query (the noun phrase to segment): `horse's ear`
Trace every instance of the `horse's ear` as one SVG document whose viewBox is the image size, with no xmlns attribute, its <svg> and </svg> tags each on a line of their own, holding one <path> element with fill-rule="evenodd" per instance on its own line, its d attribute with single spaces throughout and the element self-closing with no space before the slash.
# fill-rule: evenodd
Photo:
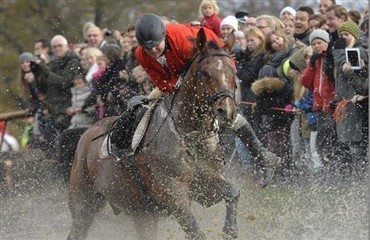
<svg viewBox="0 0 370 240">
<path fill-rule="evenodd" d="M 196 44 L 197 48 L 199 51 L 203 51 L 206 45 L 206 39 L 207 41 L 206 35 L 203 28 L 201 28 L 198 32 L 196 40 Z"/>
<path fill-rule="evenodd" d="M 235 39 L 236 41 L 234 30 L 233 30 L 227 38 L 225 42 L 225 44 L 224 48 L 227 52 L 231 52 L 231 50 L 235 43 Z"/>
</svg>

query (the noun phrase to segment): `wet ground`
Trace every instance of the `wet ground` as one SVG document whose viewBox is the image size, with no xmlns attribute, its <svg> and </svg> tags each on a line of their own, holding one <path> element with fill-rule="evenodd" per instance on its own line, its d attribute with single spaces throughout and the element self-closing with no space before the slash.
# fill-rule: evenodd
<svg viewBox="0 0 370 240">
<path fill-rule="evenodd" d="M 241 199 L 238 207 L 239 239 L 268 240 L 369 240 L 369 218 L 368 205 L 369 195 L 367 181 L 344 181 L 336 179 L 326 182 L 321 181 L 319 176 L 301 181 L 286 183 L 279 183 L 263 188 L 256 187 L 247 174 L 240 178 L 236 179 L 241 188 Z M 68 187 L 55 172 L 55 162 L 44 158 L 42 153 L 31 153 L 18 154 L 14 168 L 15 176 L 15 191 L 2 190 L 1 194 L 0 219 L 0 240 L 57 240 L 66 239 L 69 231 L 71 221 L 67 203 Z M 123 214 L 115 216 L 108 205 L 101 213 L 97 215 L 87 239 L 96 240 L 136 239 L 134 228 L 129 218 Z M 193 206 L 195 215 L 209 239 L 221 239 L 221 231 L 225 214 L 225 208 L 223 202 L 207 209 L 195 203 Z M 170 239 L 177 240 L 184 239 L 184 235 L 175 221 L 170 218 L 162 218 L 159 227 L 159 239 Z"/>
</svg>

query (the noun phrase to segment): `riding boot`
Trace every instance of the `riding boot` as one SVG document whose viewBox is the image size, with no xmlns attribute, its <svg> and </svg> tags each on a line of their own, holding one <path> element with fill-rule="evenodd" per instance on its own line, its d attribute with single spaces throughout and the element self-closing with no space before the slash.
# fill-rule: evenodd
<svg viewBox="0 0 370 240">
<path fill-rule="evenodd" d="M 272 178 L 276 168 L 281 165 L 281 159 L 273 153 L 267 150 L 262 144 L 257 137 L 254 131 L 249 123 L 242 115 L 238 114 L 237 118 L 232 129 L 236 130 L 236 134 L 247 147 L 250 151 L 253 159 L 258 160 L 264 165 L 265 169 L 265 182 L 263 185 L 267 184 Z"/>
<path fill-rule="evenodd" d="M 133 127 L 135 119 L 135 114 L 131 111 L 126 111 L 121 114 L 114 124 L 111 130 L 110 137 L 111 148 L 110 149 L 110 153 L 118 162 L 124 157 L 129 156 L 133 154 L 131 147 L 132 135 Z"/>
</svg>

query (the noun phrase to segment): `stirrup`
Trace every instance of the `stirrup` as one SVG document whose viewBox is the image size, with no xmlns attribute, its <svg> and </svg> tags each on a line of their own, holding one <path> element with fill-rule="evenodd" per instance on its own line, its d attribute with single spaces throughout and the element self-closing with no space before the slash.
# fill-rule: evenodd
<svg viewBox="0 0 370 240">
<path fill-rule="evenodd" d="M 114 157 L 117 162 L 121 161 L 126 157 L 133 156 L 134 154 L 132 150 L 131 149 L 119 148 L 114 144 L 112 143 L 111 145 L 110 154 L 113 158 Z"/>
</svg>

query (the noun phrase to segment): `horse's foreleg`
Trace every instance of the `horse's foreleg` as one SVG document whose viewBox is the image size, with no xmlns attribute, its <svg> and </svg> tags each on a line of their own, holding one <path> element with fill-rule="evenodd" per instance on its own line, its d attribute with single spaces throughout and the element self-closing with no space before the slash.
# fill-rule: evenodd
<svg viewBox="0 0 370 240">
<path fill-rule="evenodd" d="M 190 209 L 190 204 L 189 207 L 181 207 L 179 208 L 173 213 L 178 222 L 187 235 L 186 239 L 195 240 L 204 240 L 206 239 L 206 235 L 201 231 L 197 222 Z"/>
<path fill-rule="evenodd" d="M 138 240 L 153 240 L 157 239 L 158 231 L 158 224 L 159 216 L 155 214 L 135 214 L 137 215 L 133 216 L 133 221 L 135 225 Z"/>
<path fill-rule="evenodd" d="M 223 233 L 224 231 L 225 235 L 224 239 L 236 239 L 238 236 L 237 215 L 237 204 L 239 199 L 240 193 L 239 189 L 234 185 L 224 180 L 222 185 L 222 193 L 224 200 L 225 198 L 226 206 L 226 215 L 225 224 L 223 228 Z"/>
<path fill-rule="evenodd" d="M 70 240 L 81 240 L 87 238 L 88 231 L 91 225 L 96 214 L 105 204 L 105 200 L 101 195 L 93 194 L 87 194 L 83 196 L 78 196 L 71 198 L 69 203 L 72 216 L 72 226 L 69 235 L 67 239 Z"/>
<path fill-rule="evenodd" d="M 165 190 L 167 193 L 167 199 L 166 204 L 170 211 L 184 231 L 186 233 L 187 239 L 196 240 L 202 240 L 206 239 L 206 235 L 201 231 L 197 221 L 192 213 L 191 208 L 190 201 L 188 193 L 188 187 L 185 183 L 179 182 L 174 181 L 169 184 Z"/>
</svg>

